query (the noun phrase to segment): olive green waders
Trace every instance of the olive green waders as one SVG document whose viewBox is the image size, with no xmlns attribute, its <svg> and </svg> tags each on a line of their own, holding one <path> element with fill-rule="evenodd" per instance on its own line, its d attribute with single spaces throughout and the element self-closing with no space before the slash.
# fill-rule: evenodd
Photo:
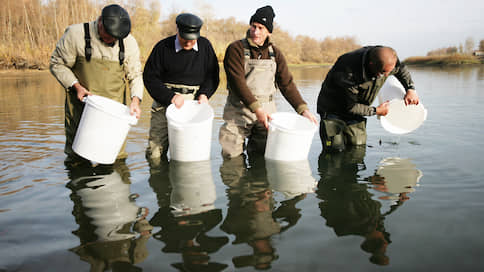
<svg viewBox="0 0 484 272">
<path fill-rule="evenodd" d="M 118 61 L 114 61 L 99 59 L 92 59 L 88 61 L 83 57 L 78 57 L 74 66 L 72 69 L 80 84 L 93 94 L 109 98 L 121 103 L 126 104 L 125 94 L 126 88 L 124 65 L 120 65 Z M 81 158 L 72 150 L 72 146 L 84 107 L 84 103 L 77 98 L 77 92 L 72 87 L 66 91 L 65 110 L 65 127 L 66 141 L 64 151 L 68 156 L 65 162 L 72 162 Z M 126 141 L 116 159 L 122 159 L 128 157 L 125 149 Z M 103 137 L 102 134 L 97 137 Z"/>
<path fill-rule="evenodd" d="M 166 116 L 166 111 L 167 107 L 162 106 L 161 104 L 154 100 L 152 105 L 151 112 L 150 130 L 149 132 L 148 147 L 146 153 L 147 158 L 154 163 L 158 163 L 161 157 L 166 157 L 169 145 L 168 138 L 168 124 Z M 165 86 L 169 88 L 189 90 L 188 93 L 184 93 L 174 92 L 183 96 L 185 101 L 194 99 L 195 92 L 199 89 L 199 86 L 190 86 L 186 85 L 165 83 Z"/>
<path fill-rule="evenodd" d="M 228 84 L 228 90 L 229 92 L 224 110 L 223 118 L 225 122 L 222 126 L 219 133 L 219 140 L 222 147 L 222 154 L 224 157 L 233 158 L 243 153 L 246 147 L 245 141 L 248 137 L 248 148 L 254 149 L 254 151 L 263 153 L 265 149 L 267 138 L 267 130 L 262 123 L 258 122 L 256 115 L 242 102 L 236 91 Z M 273 52 L 272 46 L 268 47 L 272 59 L 250 59 L 250 53 L 248 48 L 248 44 L 244 43 L 245 65 L 245 74 L 246 82 L 252 93 L 261 104 L 263 110 L 270 114 L 276 112 L 276 105 L 274 100 L 274 96 L 277 90 L 275 83 L 275 77 L 277 66 Z"/>
<path fill-rule="evenodd" d="M 340 151 L 344 150 L 346 146 L 350 146 L 365 145 L 367 137 L 366 130 L 366 119 L 355 121 L 345 121 L 340 119 L 334 115 L 330 114 L 321 119 L 320 126 L 320 135 L 323 146 L 323 151 Z"/>
</svg>

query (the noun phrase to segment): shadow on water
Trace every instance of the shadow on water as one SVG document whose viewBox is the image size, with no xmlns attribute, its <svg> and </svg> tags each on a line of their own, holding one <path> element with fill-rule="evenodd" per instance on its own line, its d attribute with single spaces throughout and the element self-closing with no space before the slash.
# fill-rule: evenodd
<svg viewBox="0 0 484 272">
<path fill-rule="evenodd" d="M 112 165 L 99 165 L 95 167 L 79 167 L 69 169 L 70 182 L 65 186 L 71 190 L 70 198 L 74 204 L 72 213 L 79 228 L 71 233 L 79 238 L 80 245 L 70 249 L 84 261 L 90 264 L 91 271 L 104 271 L 110 269 L 114 271 L 142 271 L 135 265 L 144 261 L 148 255 L 146 244 L 151 235 L 152 227 L 145 218 L 148 214 L 148 209 L 135 204 L 135 199 L 140 195 L 130 192 L 130 176 L 129 169 L 123 161 Z"/>
<path fill-rule="evenodd" d="M 413 192 L 422 174 L 408 159 L 394 158 L 384 159 L 373 175 L 368 177 L 360 176 L 367 168 L 364 161 L 367 147 L 357 147 L 338 153 L 321 153 L 318 163 L 318 168 L 321 178 L 318 185 L 317 196 L 321 201 L 319 205 L 321 215 L 326 221 L 326 225 L 332 228 L 338 237 L 356 235 L 364 238 L 359 248 L 371 255 L 369 259 L 371 263 L 382 265 L 389 265 L 390 259 L 387 253 L 387 248 L 391 242 L 390 233 L 386 230 L 384 222 L 387 217 L 394 212 L 409 198 L 407 194 Z M 389 211 L 383 211 L 382 201 L 391 200 Z M 382 197 L 377 197 L 373 190 L 384 193 Z"/>
</svg>

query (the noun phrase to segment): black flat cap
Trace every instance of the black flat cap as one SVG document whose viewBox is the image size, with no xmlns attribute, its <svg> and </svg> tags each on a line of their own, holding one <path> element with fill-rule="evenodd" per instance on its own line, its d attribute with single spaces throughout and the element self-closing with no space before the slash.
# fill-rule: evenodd
<svg viewBox="0 0 484 272">
<path fill-rule="evenodd" d="M 200 36 L 200 29 L 203 23 L 203 22 L 198 16 L 188 13 L 181 13 L 183 14 L 179 14 L 176 18 L 176 23 L 178 28 L 178 32 L 180 36 L 184 39 L 189 40 L 195 40 L 199 38 Z"/>
<path fill-rule="evenodd" d="M 116 4 L 112 4 L 107 6 L 103 8 L 101 16 L 104 28 L 108 34 L 117 39 L 122 39 L 126 37 L 130 32 L 131 28 L 131 24 L 129 15 L 125 9 L 120 6 Z"/>
</svg>

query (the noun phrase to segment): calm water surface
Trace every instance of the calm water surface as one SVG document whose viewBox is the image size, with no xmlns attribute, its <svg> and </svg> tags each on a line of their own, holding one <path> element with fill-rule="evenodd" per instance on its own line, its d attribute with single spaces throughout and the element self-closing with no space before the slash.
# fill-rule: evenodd
<svg viewBox="0 0 484 272">
<path fill-rule="evenodd" d="M 454 68 L 410 68 L 421 99 L 428 110 L 428 119 L 416 132 L 402 136 L 392 135 L 383 130 L 375 117 L 368 120 L 368 147 L 330 156 L 321 155 L 321 144 L 316 133 L 307 161 L 286 164 L 267 161 L 260 157 L 226 161 L 221 160 L 217 137 L 226 93 L 222 87 L 210 101 L 215 111 L 211 161 L 196 163 L 168 163 L 151 166 L 144 157 L 149 126 L 151 98 L 146 94 L 143 104 L 144 115 L 128 136 L 128 158 L 125 164 L 68 171 L 63 164 L 63 114 L 64 92 L 48 72 L 2 73 L 0 79 L 0 271 L 250 271 L 269 268 L 273 271 L 481 271 L 484 267 L 483 255 L 484 189 L 482 158 L 484 151 L 484 66 Z M 293 68 L 296 82 L 313 112 L 321 83 L 328 68 Z M 277 102 L 281 111 L 290 111 L 288 104 L 279 97 Z"/>
</svg>

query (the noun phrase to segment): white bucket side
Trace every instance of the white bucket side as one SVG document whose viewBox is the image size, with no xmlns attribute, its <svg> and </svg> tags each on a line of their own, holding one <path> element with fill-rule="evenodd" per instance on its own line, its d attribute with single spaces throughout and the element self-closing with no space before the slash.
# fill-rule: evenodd
<svg viewBox="0 0 484 272">
<path fill-rule="evenodd" d="M 269 128 L 265 153 L 265 159 L 288 161 L 298 161 L 307 159 L 308 154 L 311 146 L 313 137 L 317 127 L 311 123 L 308 119 L 294 113 L 276 113 L 272 115 L 273 120 L 269 124 Z M 285 124 L 282 126 L 277 124 Z"/>
<path fill-rule="evenodd" d="M 403 99 L 406 93 L 404 88 L 403 86 L 395 76 L 389 76 L 378 93 L 378 96 L 379 104 L 396 99 Z"/>
<path fill-rule="evenodd" d="M 210 159 L 211 142 L 212 130 L 212 126 L 214 115 L 213 109 L 207 104 L 200 104 L 196 101 L 185 101 L 185 103 L 179 110 L 172 104 L 167 109 L 168 130 L 170 158 L 179 161 L 202 161 Z"/>
<path fill-rule="evenodd" d="M 101 99 L 93 98 L 97 101 L 94 103 L 89 102 L 91 98 L 90 96 L 86 102 L 76 134 L 72 148 L 76 153 L 85 158 L 98 163 L 107 164 L 113 164 L 125 140 L 130 128 L 129 119 L 125 114 L 129 115 L 129 109 L 124 105 L 115 101 L 110 100 L 106 98 Z M 101 106 L 106 104 L 106 107 Z"/>
</svg>

